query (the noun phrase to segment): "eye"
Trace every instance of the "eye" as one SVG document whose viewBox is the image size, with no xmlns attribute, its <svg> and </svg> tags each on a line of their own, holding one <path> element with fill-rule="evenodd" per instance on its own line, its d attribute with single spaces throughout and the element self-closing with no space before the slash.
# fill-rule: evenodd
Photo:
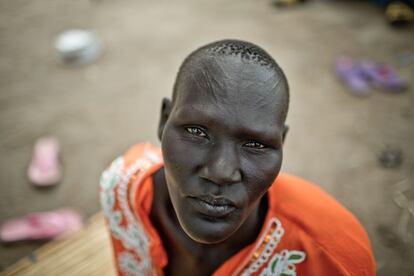
<svg viewBox="0 0 414 276">
<path fill-rule="evenodd" d="M 186 127 L 185 130 L 189 133 L 195 136 L 202 137 L 207 137 L 207 135 L 201 128 L 197 127 Z"/>
<path fill-rule="evenodd" d="M 250 141 L 246 143 L 243 146 L 250 148 L 257 149 L 262 149 L 267 147 L 263 144 L 255 141 Z"/>
</svg>

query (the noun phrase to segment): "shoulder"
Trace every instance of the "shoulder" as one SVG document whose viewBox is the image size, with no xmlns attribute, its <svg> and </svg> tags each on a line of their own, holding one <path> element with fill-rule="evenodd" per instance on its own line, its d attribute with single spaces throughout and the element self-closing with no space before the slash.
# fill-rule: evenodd
<svg viewBox="0 0 414 276">
<path fill-rule="evenodd" d="M 280 174 L 269 191 L 272 210 L 287 228 L 296 234 L 290 237 L 301 237 L 303 243 L 307 245 L 307 250 L 318 252 L 324 256 L 326 260 L 339 266 L 342 270 L 347 271 L 353 275 L 350 270 L 375 271 L 375 262 L 373 258 L 370 242 L 368 237 L 364 229 L 354 215 L 332 197 L 314 184 L 298 177 L 285 174 Z M 369 273 L 361 273 L 358 275 L 374 275 Z"/>
<path fill-rule="evenodd" d="M 161 153 L 159 148 L 149 143 L 140 143 L 132 146 L 120 157 L 123 159 L 124 165 L 127 169 L 136 163 L 141 161 L 141 162 L 145 160 L 155 162 L 159 162 L 160 157 Z"/>
<path fill-rule="evenodd" d="M 161 153 L 159 148 L 148 143 L 140 143 L 132 146 L 122 155 L 113 160 L 109 166 L 104 170 L 101 176 L 101 185 L 109 181 L 104 181 L 108 178 L 118 178 L 124 174 L 129 170 L 134 170 L 137 165 L 144 162 L 158 162 L 161 158 Z"/>
<path fill-rule="evenodd" d="M 154 166 L 152 165 L 162 162 L 161 150 L 159 148 L 148 143 L 141 143 L 132 146 L 122 155 L 116 158 L 102 173 L 100 179 L 101 203 L 106 203 L 106 201 L 102 202 L 102 195 L 109 194 L 112 196 L 114 191 L 122 188 L 124 189 L 128 189 L 138 176 L 142 176 Z"/>
<path fill-rule="evenodd" d="M 146 179 L 146 175 L 151 173 L 151 170 L 157 169 L 157 164 L 161 164 L 162 160 L 159 148 L 155 147 L 150 144 L 138 144 L 131 147 L 121 156 L 115 159 L 107 169 L 102 173 L 100 181 L 100 197 L 101 205 L 107 224 L 110 234 L 118 271 L 123 275 L 150 275 L 149 271 L 152 269 L 149 254 L 150 237 L 145 228 L 147 224 L 146 216 L 140 216 L 136 213 L 140 210 L 134 208 L 135 196 L 138 195 L 142 196 L 142 203 L 148 209 L 151 204 L 150 185 L 142 185 Z M 141 192 L 137 192 L 139 188 Z"/>
<path fill-rule="evenodd" d="M 276 203 L 272 206 L 276 209 L 274 211 L 292 220 L 299 226 L 305 228 L 310 235 L 315 238 L 321 236 L 320 232 L 331 231 L 334 229 L 346 229 L 353 234 L 357 235 L 362 242 L 369 244 L 369 241 L 364 229 L 354 215 L 333 198 L 316 185 L 304 179 L 295 176 L 284 174 L 280 174 L 270 190 L 271 198 Z"/>
</svg>

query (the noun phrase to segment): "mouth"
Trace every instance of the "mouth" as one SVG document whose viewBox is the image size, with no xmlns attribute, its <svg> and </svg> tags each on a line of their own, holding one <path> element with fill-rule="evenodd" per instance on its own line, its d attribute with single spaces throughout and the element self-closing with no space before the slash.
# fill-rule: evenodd
<svg viewBox="0 0 414 276">
<path fill-rule="evenodd" d="M 190 203 L 194 208 L 197 211 L 201 213 L 210 217 L 214 217 L 218 218 L 226 216 L 233 212 L 236 208 L 235 204 L 230 200 L 226 198 L 222 197 L 204 196 L 199 196 L 195 197 L 192 196 L 188 197 Z"/>
</svg>

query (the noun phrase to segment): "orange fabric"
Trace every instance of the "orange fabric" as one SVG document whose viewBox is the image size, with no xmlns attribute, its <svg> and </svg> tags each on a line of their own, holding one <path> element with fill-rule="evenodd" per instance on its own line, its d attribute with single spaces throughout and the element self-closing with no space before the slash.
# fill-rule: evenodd
<svg viewBox="0 0 414 276">
<path fill-rule="evenodd" d="M 375 262 L 373 257 L 369 240 L 363 228 L 353 215 L 331 197 L 314 185 L 300 178 L 281 173 L 277 178 L 268 192 L 269 208 L 261 231 L 256 241 L 243 249 L 220 266 L 214 274 L 215 276 L 238 275 L 244 272 L 251 275 L 258 275 L 266 269 L 275 275 L 332 275 L 375 275 Z M 161 275 L 163 267 L 167 265 L 168 259 L 157 231 L 153 226 L 150 220 L 150 216 L 153 194 L 153 184 L 151 175 L 163 165 L 162 161 L 153 163 L 144 170 L 136 173 L 129 181 L 129 192 L 134 191 L 132 198 L 132 208 L 135 215 L 142 224 L 149 239 L 149 256 L 152 267 L 151 274 Z M 126 167 L 143 157 L 145 151 L 141 144 L 130 149 L 124 157 Z M 124 252 L 130 252 L 119 240 L 112 235 L 114 253 L 115 257 Z M 161 157 L 159 149 L 147 144 L 146 149 Z M 124 275 L 120 268 L 117 263 L 119 274 Z M 271 243 L 277 245 L 272 248 Z"/>
<path fill-rule="evenodd" d="M 152 263 L 157 267 L 163 268 L 168 264 L 167 255 L 163 247 L 161 239 L 152 224 L 149 217 L 151 212 L 151 208 L 153 195 L 152 182 L 151 174 L 160 168 L 161 164 L 159 164 L 151 168 L 145 176 L 145 183 L 140 184 L 140 189 L 137 191 L 135 199 L 136 207 L 134 211 L 139 215 L 146 230 L 150 237 L 150 247 L 149 247 Z"/>
</svg>

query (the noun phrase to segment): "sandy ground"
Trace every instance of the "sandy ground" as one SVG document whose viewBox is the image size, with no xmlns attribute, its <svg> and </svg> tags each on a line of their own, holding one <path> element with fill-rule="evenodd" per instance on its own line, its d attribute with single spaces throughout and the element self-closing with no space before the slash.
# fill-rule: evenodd
<svg viewBox="0 0 414 276">
<path fill-rule="evenodd" d="M 170 95 L 174 77 L 180 63 L 189 51 L 205 43 L 224 38 L 237 38 L 252 41 L 266 48 L 285 70 L 291 85 L 291 108 L 288 121 L 291 128 L 286 144 L 284 170 L 314 181 L 340 201 L 357 216 L 369 233 L 378 265 L 378 275 L 413 275 L 414 269 L 414 227 L 414 218 L 409 218 L 408 226 L 401 225 L 403 211 L 393 200 L 394 194 L 404 183 L 412 189 L 405 196 L 414 201 L 414 168 L 413 89 L 403 94 L 391 95 L 374 90 L 372 96 L 364 99 L 354 97 L 336 80 L 332 70 L 332 63 L 336 57 L 343 54 L 391 64 L 414 87 L 414 64 L 402 65 L 398 58 L 403 52 L 414 54 L 414 28 L 397 31 L 385 25 L 379 8 L 364 2 L 312 2 L 300 7 L 283 10 L 274 8 L 269 0 L 151 1 L 80 1 L 47 0 L 41 1 L 10 1 L 0 0 L 0 221 L 30 212 L 48 210 L 63 206 L 73 206 L 89 216 L 99 210 L 98 193 L 98 179 L 103 168 L 130 145 L 142 141 L 158 142 L 155 135 L 161 98 Z M 30 185 L 25 175 L 34 140 L 45 134 L 54 134 L 61 141 L 64 178 L 58 186 L 47 189 L 36 189 Z M 54 37 L 68 28 L 89 28 L 97 31 L 105 44 L 104 55 L 90 66 L 68 67 L 61 64 L 53 49 Z M 31 243 L 0 247 L 0 270 L 28 253 L 40 244 Z M 387 144 L 400 148 L 404 157 L 402 165 L 395 169 L 383 169 L 378 162 L 378 156 Z"/>
</svg>

